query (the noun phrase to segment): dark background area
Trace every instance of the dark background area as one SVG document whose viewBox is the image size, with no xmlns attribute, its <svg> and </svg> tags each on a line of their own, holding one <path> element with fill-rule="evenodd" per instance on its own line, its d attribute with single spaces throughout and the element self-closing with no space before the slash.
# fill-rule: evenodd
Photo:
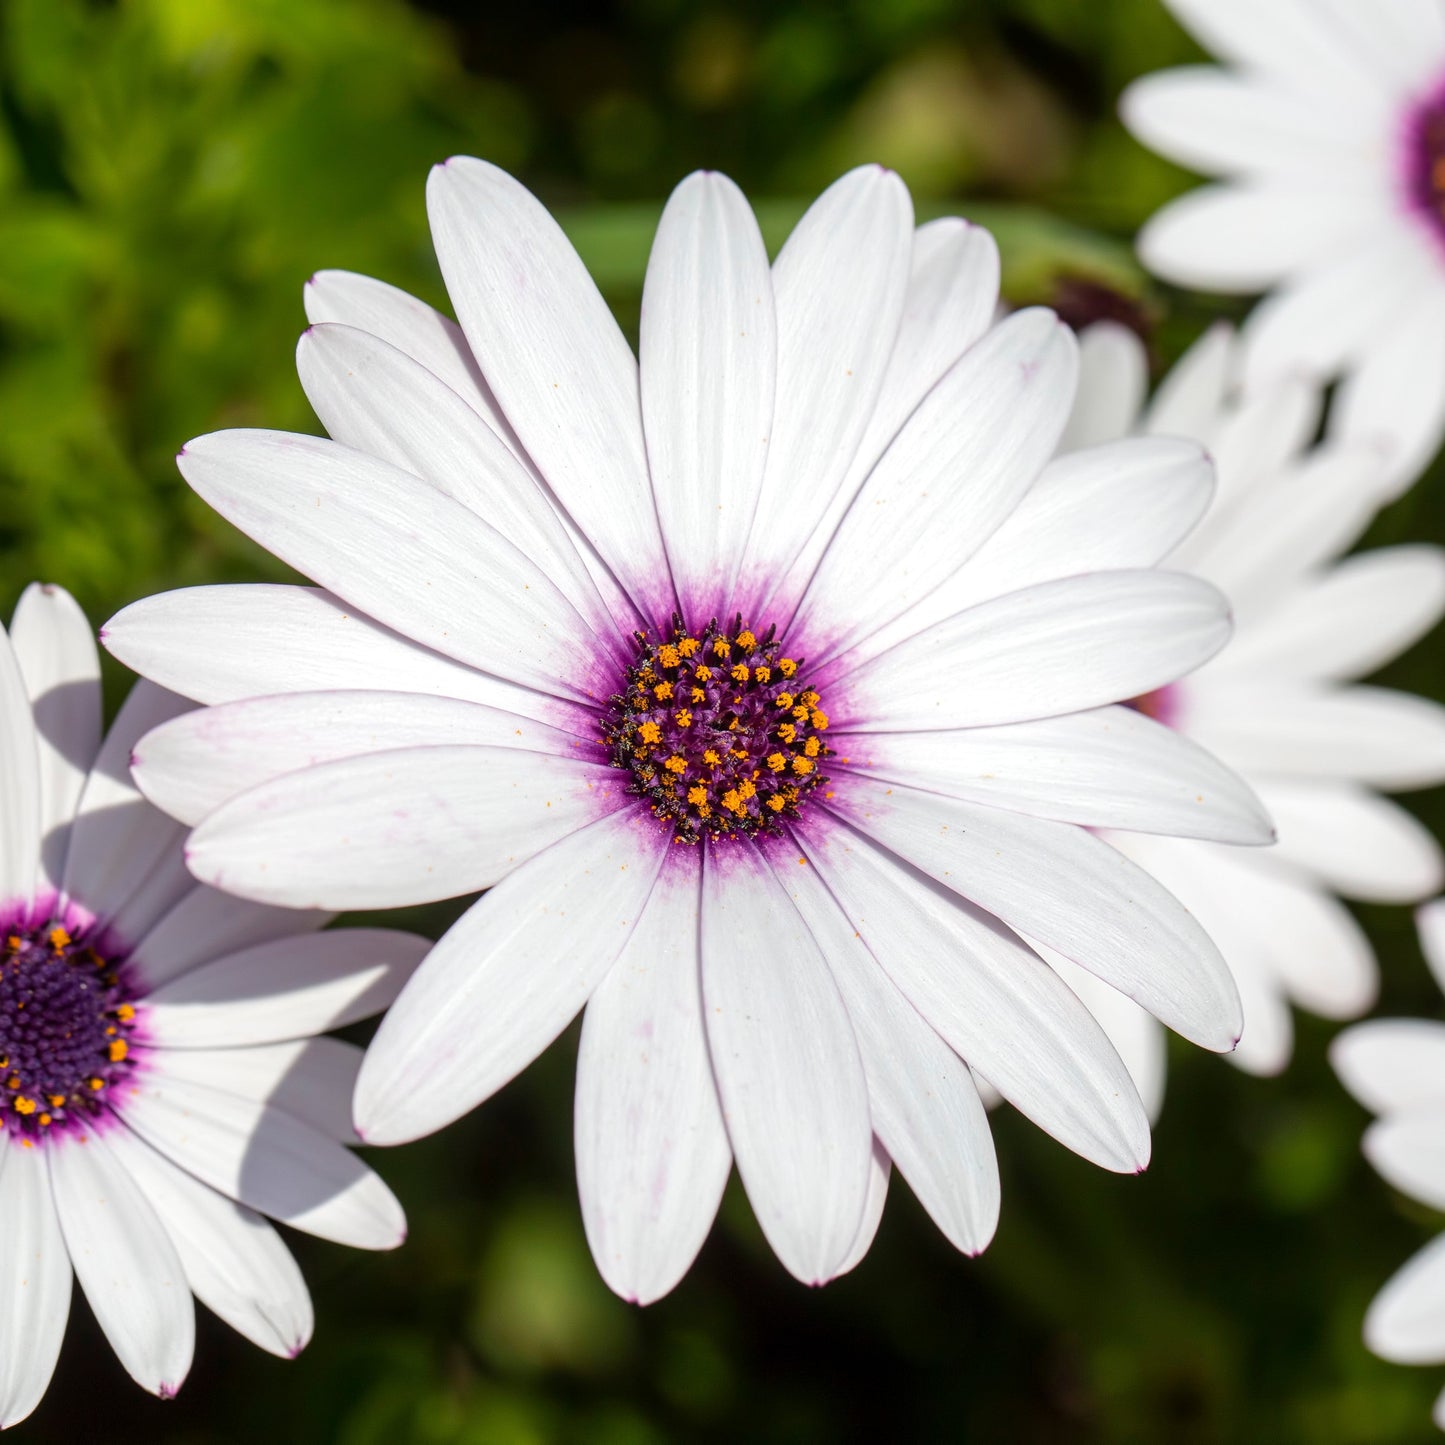
<svg viewBox="0 0 1445 1445">
<path fill-rule="evenodd" d="M 850 164 L 878 159 L 900 170 L 924 215 L 958 211 L 996 228 L 1010 300 L 1060 302 L 1075 319 L 1114 309 L 1146 326 L 1161 368 L 1214 316 L 1243 308 L 1150 285 L 1132 262 L 1129 236 L 1187 177 L 1132 143 L 1113 117 L 1118 90 L 1136 74 L 1199 56 L 1156 0 L 797 0 L 724 6 L 670 0 L 506 6 L 361 0 L 0 0 L 0 616 L 34 576 L 70 586 L 96 623 L 136 596 L 195 582 L 285 575 L 188 494 L 171 460 L 187 437 L 230 424 L 315 430 L 291 365 L 305 277 L 326 265 L 368 271 L 445 304 L 427 237 L 422 189 L 429 164 L 461 151 L 511 168 L 562 215 L 626 324 L 634 323 L 652 221 L 672 184 L 698 165 L 725 169 L 749 192 L 775 241 L 814 193 Z M 1138 1179 L 1102 1174 L 1005 1109 L 995 1120 L 1006 1194 L 998 1238 L 978 1261 L 957 1257 L 897 1180 L 876 1244 L 856 1273 L 814 1293 L 793 1282 L 768 1252 L 735 1182 L 703 1256 L 674 1295 L 642 1312 L 611 1297 L 592 1269 L 575 1203 L 570 1119 L 575 1030 L 499 1097 L 438 1138 L 373 1156 L 409 1209 L 411 1242 L 380 1258 L 292 1237 L 317 1301 L 317 1339 L 296 1363 L 269 1359 L 202 1312 L 195 1369 L 177 1401 L 156 1402 L 128 1382 L 79 1299 L 52 1392 L 18 1438 L 92 1442 L 575 1442 L 640 1445 L 663 1441 L 1377 1442 L 1431 1440 L 1428 1409 L 1445 1371 L 1393 1368 L 1363 1351 L 1359 1324 L 1371 1294 L 1440 1221 L 1385 1189 L 1357 1154 L 1365 1116 L 1337 1086 L 1324 1058 L 1334 1027 L 1300 1017 L 1297 1059 L 1284 1078 L 1262 1082 L 1178 1044 L 1150 1172 Z M 1382 1012 L 1441 1013 L 1405 909 L 1364 911 L 1383 963 Z M 1445 537 L 1439 477 L 1427 479 L 1377 524 L 1371 541 Z M 1445 698 L 1445 675 L 1432 639 L 1382 679 Z M 1438 831 L 1445 818 L 1434 794 L 1410 800 Z M 436 934 L 461 906 L 409 917 Z M 112 707 L 127 682 L 112 669 Z"/>
</svg>

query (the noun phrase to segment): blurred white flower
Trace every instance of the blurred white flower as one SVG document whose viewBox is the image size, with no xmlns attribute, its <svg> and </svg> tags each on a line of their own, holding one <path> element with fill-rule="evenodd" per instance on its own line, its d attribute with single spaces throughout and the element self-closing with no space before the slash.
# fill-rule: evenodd
<svg viewBox="0 0 1445 1445">
<path fill-rule="evenodd" d="M 1167 204 L 1140 232 L 1139 255 L 1154 272 L 1183 286 L 1240 294 L 1269 292 L 1242 330 L 1242 377 L 1250 390 L 1296 373 L 1322 380 L 1344 375 L 1331 417 L 1332 435 L 1389 445 L 1389 478 L 1396 488 L 1409 485 L 1438 447 L 1445 424 L 1445 4 L 1430 0 L 1164 0 L 1179 20 L 1227 66 L 1190 66 L 1151 75 L 1130 86 L 1121 100 L 1122 119 L 1140 140 L 1177 162 L 1220 180 Z"/>
<path fill-rule="evenodd" d="M 433 172 L 428 193 L 434 242 L 463 329 L 379 282 L 325 272 L 310 286 L 300 376 L 333 440 L 254 431 L 213 434 L 187 446 L 180 466 L 197 493 L 325 589 L 218 586 L 147 599 L 111 621 L 106 645 L 142 672 L 214 707 L 161 728 L 139 745 L 136 774 L 152 799 L 196 827 L 188 854 L 198 876 L 245 896 L 298 906 L 396 905 L 490 889 L 443 938 L 382 1024 L 357 1084 L 357 1123 L 369 1142 L 396 1143 L 438 1130 L 503 1087 L 586 1007 L 577 1076 L 576 1153 L 583 1216 L 599 1270 L 620 1295 L 648 1302 L 674 1287 L 708 1233 L 733 1159 L 768 1241 L 794 1275 L 818 1283 L 850 1267 L 870 1245 L 893 1160 L 957 1247 L 982 1250 L 998 1217 L 998 1169 L 970 1065 L 1048 1132 L 1104 1167 L 1131 1172 L 1147 1161 L 1148 1121 L 1126 1071 L 1090 1014 L 1014 930 L 1066 951 L 1206 1048 L 1233 1046 L 1239 1001 L 1219 953 L 1176 900 L 1087 829 L 1111 824 L 1260 843 L 1270 830 L 1254 795 L 1188 741 L 1111 702 L 1165 685 L 1216 652 L 1229 630 L 1217 590 L 1152 565 L 1200 516 L 1211 472 L 1196 444 L 1142 440 L 1049 467 L 1075 393 L 1076 342 L 1050 312 L 1026 311 L 991 329 L 999 275 L 992 238 L 958 220 L 914 228 L 910 196 L 895 174 L 866 166 L 837 181 L 807 213 L 771 268 L 749 203 L 723 176 L 694 174 L 673 193 L 657 233 L 643 295 L 640 366 L 571 245 L 535 198 L 494 166 L 458 158 Z"/>
<path fill-rule="evenodd" d="M 241 901 L 195 882 L 182 863 L 180 825 L 145 801 L 130 782 L 127 764 L 136 738 L 191 705 L 145 682 L 138 684 L 103 741 L 98 659 L 89 625 L 67 592 L 36 584 L 20 599 L 9 635 L 0 627 L 0 1344 L 0 1429 L 28 1417 L 47 1389 L 65 1332 L 74 1273 L 118 1358 L 140 1385 L 172 1396 L 188 1373 L 194 1341 L 193 1294 L 244 1335 L 273 1354 L 295 1355 L 311 1336 L 310 1295 L 291 1256 L 263 1214 L 321 1237 L 369 1249 L 395 1247 L 405 1235 L 402 1209 L 382 1181 L 352 1153 L 349 1103 L 361 1050 L 320 1033 L 385 1008 L 423 955 L 427 940 L 384 929 L 317 930 L 328 918 Z"/>
<path fill-rule="evenodd" d="M 1232 1061 L 1258 1074 L 1282 1070 L 1292 1051 L 1291 1002 L 1331 1018 L 1357 1017 L 1376 996 L 1376 963 L 1363 932 L 1339 898 L 1406 903 L 1428 897 L 1445 883 L 1440 848 L 1424 826 L 1380 793 L 1420 788 L 1445 781 L 1445 707 L 1415 695 L 1352 683 L 1393 659 L 1433 627 L 1445 611 L 1445 552 L 1415 543 L 1340 558 L 1366 528 L 1376 509 L 1378 457 L 1372 448 L 1314 443 L 1321 402 L 1317 387 L 1295 379 L 1241 400 L 1228 385 L 1238 341 L 1224 325 L 1210 330 L 1182 357 L 1146 406 L 1147 367 L 1142 342 L 1116 323 L 1101 323 L 1083 332 L 1079 397 L 1062 446 L 1087 459 L 1097 444 L 1127 433 L 1192 437 L 1216 458 L 1217 491 L 1206 518 L 1165 562 L 1216 584 L 1231 601 L 1236 632 L 1224 651 L 1188 676 L 1135 704 L 1202 745 L 1250 781 L 1275 820 L 1280 838 L 1273 849 L 1241 849 L 1182 839 L 1111 833 L 1108 838 L 1177 894 L 1221 946 L 1241 992 L 1246 1027 Z M 1164 1045 L 1155 1021 L 1114 992 L 1063 964 L 1128 1061 L 1145 1098 L 1157 1112 L 1163 1089 Z"/>
<path fill-rule="evenodd" d="M 1343 1084 L 1363 1106 L 1379 1116 L 1364 1135 L 1363 1152 L 1382 1177 L 1394 1188 L 1436 1210 L 1445 1209 L 1445 1024 L 1432 1019 L 1374 1019 L 1344 1030 L 1333 1043 L 1330 1057 Z M 1417 1253 L 1390 1279 L 1373 1301 L 1364 1323 L 1367 1347 L 1387 1360 L 1410 1364 L 1445 1363 L 1445 1235 L 1440 1235 Z M 1437 899 L 1418 910 L 1420 944 L 1437 982 L 1445 989 L 1445 899 Z M 1445 1396 L 1442 1392 L 1433 1410 L 1436 1424 L 1445 1429 Z"/>
</svg>

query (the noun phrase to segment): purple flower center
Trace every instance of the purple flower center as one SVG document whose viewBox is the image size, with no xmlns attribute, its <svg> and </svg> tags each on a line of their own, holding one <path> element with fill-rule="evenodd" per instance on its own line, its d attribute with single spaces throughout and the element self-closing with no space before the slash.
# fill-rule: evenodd
<svg viewBox="0 0 1445 1445">
<path fill-rule="evenodd" d="M 91 925 L 52 917 L 40 921 L 22 919 L 0 927 L 0 1129 L 28 1144 L 51 1132 L 95 1119 L 119 1080 L 135 1068 L 130 1042 L 137 1021 L 131 995 L 116 964 L 98 951 L 96 931 Z"/>
<path fill-rule="evenodd" d="M 720 628 L 716 620 L 694 633 L 675 615 L 667 640 L 652 642 L 645 633 L 635 634 L 638 655 L 603 718 L 603 735 L 614 765 L 632 773 L 630 791 L 647 801 L 657 818 L 674 829 L 675 842 L 694 844 L 702 839 L 780 831 L 784 820 L 797 816 L 806 795 L 827 781 L 820 770 L 831 751 L 822 740 L 828 724 L 819 693 L 801 677 L 801 662 L 787 655 L 771 627 L 760 638 L 737 617 L 730 628 Z"/>
<path fill-rule="evenodd" d="M 1404 181 L 1411 206 L 1429 219 L 1438 232 L 1445 234 L 1445 85 L 1441 85 L 1409 113 L 1404 136 Z"/>
</svg>

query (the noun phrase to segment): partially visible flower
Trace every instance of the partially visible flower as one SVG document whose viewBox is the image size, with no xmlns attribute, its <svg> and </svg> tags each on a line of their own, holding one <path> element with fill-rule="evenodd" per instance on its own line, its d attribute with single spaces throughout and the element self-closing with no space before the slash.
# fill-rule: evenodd
<svg viewBox="0 0 1445 1445">
<path fill-rule="evenodd" d="M 1247 778 L 1273 816 L 1280 836 L 1274 849 L 1242 849 L 1183 839 L 1111 832 L 1108 839 L 1161 880 L 1204 924 L 1224 952 L 1243 999 L 1245 1030 L 1232 1061 L 1256 1073 L 1273 1073 L 1286 1066 L 1293 1046 L 1289 1001 L 1331 1018 L 1363 1013 L 1376 995 L 1376 964 L 1366 937 L 1337 895 L 1374 902 L 1416 902 L 1445 884 L 1440 847 L 1413 815 L 1380 794 L 1445 781 L 1445 709 L 1427 698 L 1352 683 L 1410 647 L 1445 614 L 1445 552 L 1415 543 L 1340 558 L 1367 526 L 1378 506 L 1378 455 L 1372 448 L 1313 443 L 1321 404 L 1318 389 L 1299 379 L 1241 400 L 1228 383 L 1238 344 L 1227 326 L 1213 328 L 1180 360 L 1145 407 L 1146 365 L 1137 336 L 1104 322 L 1082 335 L 1080 396 L 1064 440 L 1065 448 L 1101 443 L 1127 433 L 1187 436 L 1207 445 L 1217 464 L 1217 493 L 1206 519 L 1164 562 L 1214 582 L 1231 601 L 1236 631 L 1227 647 L 1193 674 L 1135 700 L 1135 706 L 1203 745 Z M 1163 1089 L 1163 1041 L 1153 1020 L 1098 982 L 1066 968 L 1124 1053 L 1147 1100 L 1157 1109 Z"/>
<path fill-rule="evenodd" d="M 139 796 L 129 777 L 133 741 L 191 705 L 141 681 L 102 741 L 98 657 L 89 625 L 68 593 L 34 584 L 20 598 L 9 636 L 0 627 L 0 1429 L 27 1418 L 47 1389 L 64 1336 L 74 1273 L 118 1358 L 139 1384 L 167 1398 L 189 1372 L 194 1340 L 193 1294 L 251 1341 L 276 1354 L 296 1355 L 314 1325 L 308 1292 L 291 1255 L 263 1214 L 318 1236 L 367 1249 L 392 1248 L 405 1234 L 402 1209 L 382 1181 L 350 1151 L 349 1102 L 361 1050 L 319 1033 L 385 1008 L 425 952 L 427 940 L 383 929 L 318 930 L 328 918 L 244 902 L 195 882 L 182 864 L 182 828 Z"/>
<path fill-rule="evenodd" d="M 1398 489 L 1414 481 L 1445 433 L 1445 7 L 1436 0 L 1355 0 L 1341 4 L 1286 0 L 1164 0 L 1180 21 L 1227 66 L 1192 66 L 1151 75 L 1130 86 L 1120 102 L 1124 121 L 1139 139 L 1172 159 L 1221 180 L 1167 204 L 1140 232 L 1139 254 L 1153 271 L 1184 286 L 1241 294 L 1269 292 L 1241 332 L 1243 378 L 1250 391 L 1296 373 L 1322 380 L 1344 375 L 1331 416 L 1332 435 L 1390 442 L 1389 478 Z"/>
<path fill-rule="evenodd" d="M 1365 1156 L 1390 1186 L 1436 1210 L 1445 1210 L 1445 1023 L 1430 1018 L 1374 1019 L 1344 1030 L 1333 1042 L 1330 1058 L 1343 1084 L 1362 1105 L 1379 1116 L 1362 1139 Z M 1382 1358 L 1404 1364 L 1445 1364 L 1445 1234 L 1441 1234 L 1414 1255 L 1377 1294 L 1365 1318 L 1364 1335 L 1367 1346 Z M 1422 950 L 1438 984 L 1445 989 L 1445 899 L 1437 899 L 1418 910 L 1417 919 Z M 1441 1392 L 1434 1409 L 1435 1424 L 1445 1430 L 1445 1394 Z"/>
<path fill-rule="evenodd" d="M 1152 569 L 1207 504 L 1211 469 L 1196 444 L 1141 440 L 1048 467 L 1074 395 L 1076 342 L 1050 312 L 1023 312 L 995 328 L 997 253 L 988 235 L 958 220 L 915 228 L 906 188 L 876 166 L 849 173 L 816 202 L 770 267 L 751 208 L 726 178 L 697 173 L 676 189 L 660 222 L 643 293 L 640 367 L 577 255 L 537 200 L 494 166 L 458 158 L 433 171 L 428 194 L 435 246 L 464 329 L 381 283 L 326 272 L 311 285 L 300 376 L 333 440 L 262 432 L 218 433 L 187 445 L 179 465 L 198 494 L 326 589 L 218 586 L 147 599 L 107 625 L 107 646 L 145 673 L 213 706 L 157 730 L 139 745 L 136 776 L 152 798 L 196 827 L 188 858 L 198 876 L 247 896 L 294 905 L 395 905 L 489 889 L 440 942 L 384 1021 L 357 1083 L 357 1122 L 369 1142 L 400 1143 L 443 1127 L 503 1087 L 584 1009 L 575 1116 L 579 1192 L 598 1268 L 622 1296 L 648 1302 L 674 1287 L 707 1235 L 734 1158 L 762 1229 L 785 1266 L 811 1284 L 847 1270 L 870 1245 L 894 1159 L 940 1227 L 960 1249 L 982 1250 L 998 1217 L 998 1168 L 970 1065 L 1044 1129 L 1105 1168 L 1135 1171 L 1148 1159 L 1148 1121 L 1126 1071 L 1087 1011 L 1014 930 L 1068 952 L 1205 1047 L 1232 1047 L 1239 1003 L 1219 953 L 1175 899 L 1087 829 L 1111 824 L 1264 842 L 1269 825 L 1252 793 L 1188 741 L 1111 702 L 1166 684 L 1215 652 L 1229 631 L 1222 598 L 1205 582 Z"/>
</svg>

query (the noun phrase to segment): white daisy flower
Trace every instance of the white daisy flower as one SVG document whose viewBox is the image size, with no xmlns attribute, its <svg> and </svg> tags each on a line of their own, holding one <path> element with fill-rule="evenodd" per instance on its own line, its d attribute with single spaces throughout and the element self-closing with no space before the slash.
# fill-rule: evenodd
<svg viewBox="0 0 1445 1445">
<path fill-rule="evenodd" d="M 1235 635 L 1220 655 L 1186 678 L 1136 700 L 1136 706 L 1204 746 L 1247 778 L 1275 820 L 1280 838 L 1274 849 L 1237 849 L 1191 840 L 1111 833 L 1108 838 L 1172 890 L 1220 944 L 1241 992 L 1246 1027 L 1232 1061 L 1255 1073 L 1277 1073 L 1293 1049 L 1290 1002 L 1331 1018 L 1357 1017 L 1375 997 L 1377 967 L 1365 934 L 1337 896 L 1386 903 L 1418 902 L 1445 884 L 1440 847 L 1417 819 L 1383 795 L 1445 781 L 1445 707 L 1411 694 L 1353 683 L 1405 651 L 1445 615 L 1445 552 L 1417 543 L 1378 549 L 1338 560 L 1367 527 L 1379 504 L 1379 453 L 1369 447 L 1314 443 L 1321 403 L 1318 387 L 1299 379 L 1242 399 L 1229 383 L 1240 344 L 1226 325 L 1212 329 L 1179 361 L 1146 407 L 1147 364 L 1136 335 L 1111 322 L 1083 332 L 1080 393 L 1063 448 L 1096 444 L 1127 434 L 1184 436 L 1207 445 L 1217 464 L 1217 495 L 1206 519 L 1164 563 L 1209 580 L 1230 597 Z M 1163 1096 L 1164 1040 L 1152 1018 L 1067 964 L 1064 970 L 1105 1023 L 1155 1112 Z"/>
<path fill-rule="evenodd" d="M 1428 1019 L 1374 1019 L 1344 1030 L 1333 1042 L 1330 1057 L 1343 1084 L 1363 1106 L 1379 1116 L 1363 1136 L 1364 1153 L 1376 1170 L 1394 1188 L 1436 1210 L 1445 1209 L 1445 1023 Z M 1386 1360 L 1409 1364 L 1445 1364 L 1445 1237 L 1443 1233 L 1418 1252 L 1392 1277 L 1375 1298 L 1364 1321 L 1366 1346 Z M 1436 981 L 1445 989 L 1445 899 L 1437 899 L 1418 910 L 1417 919 L 1422 949 Z M 1434 1423 L 1445 1430 L 1445 1396 L 1443 1392 L 1434 1405 Z"/>
<path fill-rule="evenodd" d="M 413 935 L 371 928 L 315 932 L 329 917 L 247 903 L 196 883 L 182 863 L 182 827 L 140 797 L 126 767 L 136 738 L 191 705 L 143 681 L 102 741 L 99 660 L 88 624 L 67 592 L 35 584 L 20 599 L 8 637 L 0 627 L 0 1222 L 0 1429 L 27 1418 L 47 1390 L 65 1332 L 74 1274 L 118 1359 L 139 1384 L 167 1398 L 189 1372 L 194 1341 L 193 1294 L 242 1334 L 273 1354 L 295 1355 L 311 1337 L 313 1308 L 296 1263 L 263 1214 L 317 1236 L 368 1249 L 394 1248 L 405 1235 L 402 1209 L 384 1183 L 351 1152 L 350 1099 L 361 1050 L 319 1033 L 385 1008 L 430 945 Z"/>
<path fill-rule="evenodd" d="M 428 192 L 434 242 L 462 328 L 384 284 L 329 272 L 312 280 L 299 372 L 332 438 L 226 432 L 187 445 L 179 465 L 202 498 L 322 587 L 221 586 L 149 598 L 109 624 L 107 645 L 144 673 L 214 707 L 156 731 L 138 748 L 138 778 L 155 801 L 196 827 L 188 854 L 197 876 L 242 895 L 295 906 L 387 906 L 491 889 L 444 937 L 384 1021 L 357 1084 L 356 1119 L 368 1142 L 399 1143 L 437 1130 L 500 1089 L 586 1008 L 577 1074 L 576 1149 L 585 1226 L 602 1275 L 625 1298 L 655 1300 L 682 1277 L 708 1231 L 733 1160 L 774 1251 L 802 1281 L 827 1281 L 867 1249 L 894 1160 L 951 1241 L 977 1252 L 996 1223 L 999 1177 L 970 1065 L 1044 1129 L 1107 1169 L 1136 1171 L 1148 1158 L 1147 1120 L 1128 1075 L 1090 1014 L 1014 930 L 1065 951 L 1204 1047 L 1231 1048 L 1240 1018 L 1229 972 L 1198 925 L 1163 889 L 1086 829 L 1107 824 L 1263 842 L 1269 826 L 1252 793 L 1189 741 L 1112 702 L 1163 686 L 1214 653 L 1229 631 L 1223 599 L 1206 582 L 1150 569 L 1207 505 L 1211 472 L 1197 445 L 1143 440 L 1048 467 L 1075 390 L 1076 342 L 1050 312 L 1024 312 L 994 329 L 998 261 L 991 237 L 959 220 L 914 228 L 905 186 L 879 167 L 852 171 L 819 198 L 770 267 L 748 202 L 723 176 L 694 174 L 667 204 L 646 275 L 639 364 L 565 236 L 529 192 L 489 164 L 460 158 L 434 170 Z"/>
<path fill-rule="evenodd" d="M 1334 435 L 1392 441 L 1391 480 L 1407 486 L 1435 451 L 1445 428 L 1445 4 L 1440 0 L 1348 0 L 1164 0 L 1172 12 L 1227 67 L 1189 66 L 1145 77 L 1125 91 L 1120 112 L 1137 138 L 1177 162 L 1219 179 L 1166 205 L 1140 232 L 1139 255 L 1155 273 L 1187 287 L 1241 294 L 1270 292 L 1243 329 L 1243 378 L 1250 389 L 1296 372 L 1322 379 L 1345 375 L 1330 420 Z"/>
</svg>

